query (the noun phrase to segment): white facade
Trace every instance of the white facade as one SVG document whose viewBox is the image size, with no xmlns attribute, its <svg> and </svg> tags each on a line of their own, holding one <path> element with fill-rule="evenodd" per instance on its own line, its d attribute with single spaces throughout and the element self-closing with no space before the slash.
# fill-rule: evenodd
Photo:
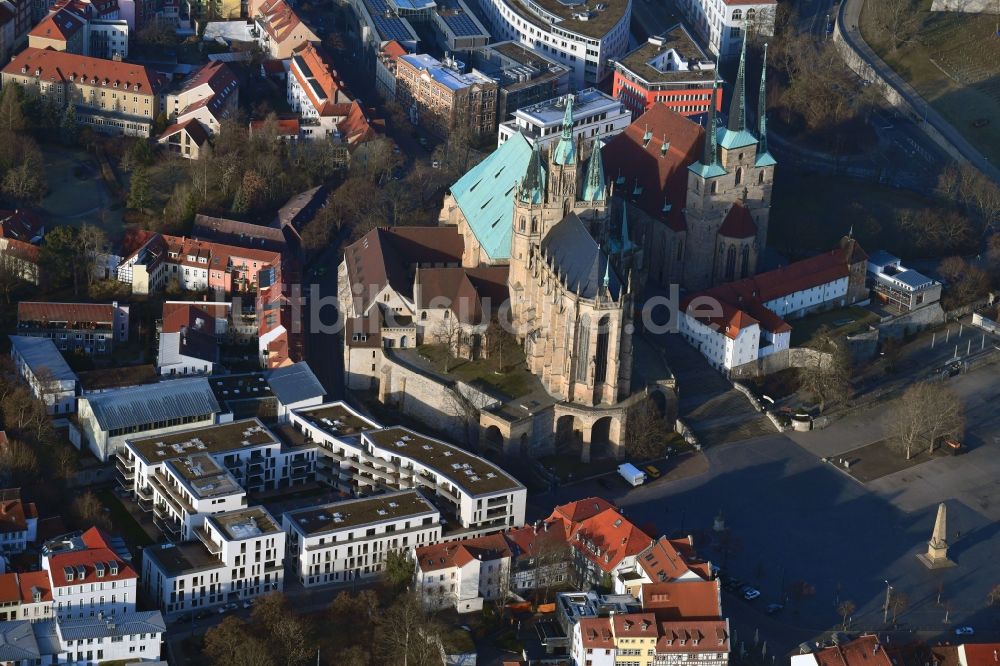
<svg viewBox="0 0 1000 666">
<path fill-rule="evenodd" d="M 765 303 L 766 307 L 782 318 L 795 318 L 802 317 L 813 311 L 831 307 L 840 307 L 847 304 L 849 278 L 845 276 L 841 278 L 807 289 L 800 290 Z"/>
<path fill-rule="evenodd" d="M 109 615 L 123 614 L 135 610 L 137 581 L 135 573 L 130 566 L 123 562 L 108 547 L 102 536 L 94 527 L 80 536 L 46 544 L 41 560 L 42 570 L 48 572 L 56 618 L 60 620 L 92 618 L 100 614 Z"/>
<path fill-rule="evenodd" d="M 197 533 L 198 541 L 150 546 L 144 551 L 142 577 L 143 590 L 168 617 L 239 600 L 245 600 L 283 589 L 283 561 L 286 535 L 263 507 L 252 507 L 208 517 Z"/>
<path fill-rule="evenodd" d="M 742 2 L 730 4 L 722 0 L 680 0 L 678 6 L 686 16 L 688 23 L 708 45 L 711 53 L 724 60 L 738 57 L 743 40 L 748 31 L 766 37 L 774 34 L 774 25 L 776 2 L 770 1 L 751 3 Z"/>
<path fill-rule="evenodd" d="M 128 58 L 129 27 L 127 20 L 115 20 L 110 19 L 92 19 L 87 22 L 86 30 L 87 50 L 86 55 L 103 59 Z"/>
<path fill-rule="evenodd" d="M 495 600 L 510 593 L 511 567 L 511 553 L 502 534 L 496 533 L 463 541 L 448 541 L 417 549 L 415 553 L 414 581 L 422 602 L 426 608 L 434 610 L 453 608 L 462 613 L 481 611 L 485 602 Z"/>
<path fill-rule="evenodd" d="M 617 652 L 613 637 L 609 640 L 605 639 L 605 630 L 610 636 L 611 624 L 607 618 L 593 618 L 589 621 L 577 622 L 573 625 L 570 646 L 570 654 L 572 666 L 615 666 Z"/>
<path fill-rule="evenodd" d="M 158 611 L 133 612 L 116 617 L 98 616 L 71 620 L 30 622 L 24 621 L 0 623 L 0 634 L 20 658 L 2 662 L 14 666 L 33 666 L 55 664 L 63 666 L 89 666 L 109 662 L 124 663 L 159 662 L 162 638 L 166 628 L 163 618 Z"/>
<path fill-rule="evenodd" d="M 571 89 L 580 89 L 597 85 L 606 75 L 609 70 L 608 60 L 620 58 L 629 51 L 629 28 L 631 13 L 631 0 L 608 0 L 601 11 L 613 11 L 620 14 L 620 18 L 601 35 L 591 36 L 594 31 L 579 27 L 588 23 L 571 17 L 575 14 L 595 9 L 593 7 L 566 5 L 561 15 L 554 14 L 532 0 L 514 3 L 510 0 L 478 0 L 495 41 L 515 41 L 553 58 L 571 69 Z"/>
<path fill-rule="evenodd" d="M 739 365 L 757 360 L 761 336 L 761 329 L 758 323 L 743 327 L 736 334 L 735 338 L 729 336 L 724 329 L 712 327 L 683 312 L 680 317 L 680 332 L 687 342 L 701 352 L 714 368 L 721 370 L 729 370 Z M 780 333 L 768 353 L 772 353 L 780 348 L 788 348 L 788 333 Z"/>
<path fill-rule="evenodd" d="M 592 88 L 574 94 L 572 114 L 574 123 L 573 134 L 575 140 L 583 139 L 587 140 L 606 139 L 623 132 L 631 123 L 631 112 L 618 100 Z M 537 144 L 540 148 L 550 148 L 560 139 L 566 101 L 564 96 L 517 109 L 513 119 L 500 124 L 498 130 L 498 146 L 503 144 L 517 132 L 521 132 L 533 146 Z"/>
<path fill-rule="evenodd" d="M 362 430 L 349 433 L 343 432 L 325 412 L 342 414 L 371 424 L 343 403 L 330 403 L 321 407 L 293 412 L 290 417 L 290 424 L 310 441 L 319 445 L 319 454 L 330 470 L 328 481 L 331 485 L 363 494 L 379 488 L 420 489 L 462 529 L 477 531 L 495 530 L 524 525 L 526 492 L 524 486 L 493 464 L 454 446 L 401 427 Z"/>
<path fill-rule="evenodd" d="M 416 491 L 403 491 L 288 512 L 283 515 L 283 527 L 288 536 L 288 562 L 290 569 L 305 587 L 370 578 L 379 574 L 384 568 L 387 555 L 392 551 L 407 552 L 416 547 L 439 541 L 441 535 L 440 512 Z"/>
<path fill-rule="evenodd" d="M 77 377 L 70 369 L 53 342 L 46 338 L 38 338 L 23 336 L 11 336 L 11 356 L 18 373 L 28 385 L 36 398 L 44 402 L 47 413 L 51 415 L 68 414 L 74 412 L 76 408 Z"/>
</svg>

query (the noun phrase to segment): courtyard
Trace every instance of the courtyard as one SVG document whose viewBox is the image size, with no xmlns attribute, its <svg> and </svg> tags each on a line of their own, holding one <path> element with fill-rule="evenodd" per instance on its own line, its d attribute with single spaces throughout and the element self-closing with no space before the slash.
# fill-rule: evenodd
<svg viewBox="0 0 1000 666">
<path fill-rule="evenodd" d="M 124 228 L 121 208 L 112 206 L 113 199 L 102 180 L 99 166 L 95 156 L 81 150 L 45 144 L 43 150 L 46 175 L 50 191 L 40 205 L 53 227 L 65 224 L 77 226 L 87 223 L 100 227 L 112 241 L 121 238 Z"/>
</svg>

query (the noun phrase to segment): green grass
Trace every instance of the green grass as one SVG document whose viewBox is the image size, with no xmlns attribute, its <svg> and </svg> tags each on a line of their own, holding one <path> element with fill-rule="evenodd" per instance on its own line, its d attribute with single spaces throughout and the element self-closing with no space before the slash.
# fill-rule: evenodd
<svg viewBox="0 0 1000 666">
<path fill-rule="evenodd" d="M 1000 116 L 996 113 L 1000 102 L 1000 37 L 996 37 L 997 17 L 992 15 L 951 12 L 929 12 L 931 0 L 921 0 L 918 15 L 920 22 L 916 38 L 909 41 L 893 52 L 885 41 L 880 39 L 873 28 L 872 3 L 866 3 L 859 23 L 865 39 L 874 50 L 946 119 L 993 162 L 1000 160 Z M 976 123 L 984 118 L 991 121 L 977 128 Z"/>
<path fill-rule="evenodd" d="M 808 345 L 812 338 L 821 327 L 826 326 L 834 338 L 853 334 L 863 329 L 869 324 L 877 320 L 877 316 L 872 312 L 860 307 L 845 307 L 816 313 L 800 319 L 792 320 L 791 345 L 796 346 Z"/>
<path fill-rule="evenodd" d="M 776 172 L 769 232 L 769 244 L 794 258 L 800 258 L 819 251 L 826 251 L 835 247 L 841 238 L 853 229 L 854 236 L 869 253 L 884 248 L 903 258 L 916 258 L 927 253 L 917 248 L 913 234 L 902 229 L 897 220 L 899 212 L 905 210 L 917 211 L 929 208 L 943 213 L 948 209 L 933 199 L 908 191 L 842 177 L 810 174 L 779 168 Z"/>
<path fill-rule="evenodd" d="M 143 547 L 155 543 L 125 508 L 119 499 L 110 488 L 103 488 L 95 493 L 102 504 L 110 510 L 112 523 L 115 532 L 124 538 L 130 545 Z"/>
<path fill-rule="evenodd" d="M 479 359 L 472 361 L 461 359 L 452 359 L 448 372 L 444 374 L 446 349 L 441 345 L 421 345 L 417 350 L 420 355 L 431 363 L 436 371 L 474 386 L 482 385 L 511 399 L 529 394 L 537 385 L 536 381 L 524 364 L 523 354 L 518 350 L 514 353 L 509 353 L 509 362 L 505 359 L 506 370 L 501 374 L 496 373 L 496 361 L 489 359 Z"/>
</svg>

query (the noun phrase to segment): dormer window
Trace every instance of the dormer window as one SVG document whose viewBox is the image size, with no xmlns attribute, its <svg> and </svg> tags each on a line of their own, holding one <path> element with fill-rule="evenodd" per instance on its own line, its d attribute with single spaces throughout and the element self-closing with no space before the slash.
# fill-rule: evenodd
<svg viewBox="0 0 1000 666">
<path fill-rule="evenodd" d="M 115 88 L 118 88 L 118 81 L 115 81 L 113 84 L 114 89 Z"/>
<path fill-rule="evenodd" d="M 95 565 L 95 570 L 97 578 L 103 578 L 105 574 L 105 566 L 103 562 L 96 562 Z"/>
<path fill-rule="evenodd" d="M 74 581 L 74 569 L 67 565 L 64 569 L 64 575 L 68 583 Z"/>
<path fill-rule="evenodd" d="M 86 571 L 85 566 L 81 565 L 77 567 L 77 576 L 80 581 L 84 580 L 86 575 Z"/>
<path fill-rule="evenodd" d="M 34 587 L 32 589 L 32 598 L 34 603 L 40 603 L 42 599 L 41 591 L 38 588 Z"/>
<path fill-rule="evenodd" d="M 40 68 L 36 68 L 35 73 L 35 77 L 40 76 L 41 72 Z"/>
<path fill-rule="evenodd" d="M 115 576 L 118 574 L 118 564 L 115 560 L 115 562 L 111 562 L 109 563 L 109 567 L 110 575 Z"/>
<path fill-rule="evenodd" d="M 27 66 L 25 65 L 26 66 L 22 66 L 21 71 L 22 74 L 26 74 L 27 72 Z"/>
</svg>

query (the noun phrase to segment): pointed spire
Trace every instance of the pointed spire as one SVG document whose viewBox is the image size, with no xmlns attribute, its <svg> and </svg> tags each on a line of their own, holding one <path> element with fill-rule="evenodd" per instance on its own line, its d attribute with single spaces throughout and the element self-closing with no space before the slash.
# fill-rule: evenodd
<svg viewBox="0 0 1000 666">
<path fill-rule="evenodd" d="M 573 94 L 567 94 L 566 99 L 564 116 L 560 141 L 555 147 L 552 155 L 551 162 L 560 165 L 567 165 L 575 163 L 576 151 L 573 139 Z"/>
<path fill-rule="evenodd" d="M 705 130 L 705 143 L 701 163 L 706 166 L 711 165 L 716 163 L 716 100 L 718 84 L 718 77 L 713 77 L 711 100 L 709 110 L 709 116 Z"/>
<path fill-rule="evenodd" d="M 565 140 L 572 139 L 573 121 L 573 115 L 572 111 L 573 107 L 573 95 L 569 93 L 566 97 L 566 103 L 562 125 L 562 131 L 561 138 Z"/>
<path fill-rule="evenodd" d="M 621 247 L 623 253 L 631 249 L 631 242 L 629 237 L 627 213 L 627 204 L 623 201 L 622 212 L 621 235 Z"/>
<path fill-rule="evenodd" d="M 605 174 L 603 164 L 602 151 L 599 143 L 595 141 L 593 147 L 588 163 L 588 168 L 583 191 L 583 200 L 592 202 L 605 199 Z"/>
<path fill-rule="evenodd" d="M 606 267 L 605 272 L 603 278 L 603 285 L 605 289 L 609 289 L 610 277 L 610 256 L 606 254 Z"/>
<path fill-rule="evenodd" d="M 765 41 L 763 52 L 763 60 L 758 100 L 758 117 L 759 133 L 758 154 L 762 154 L 767 152 L 766 130 L 766 79 L 767 57 L 767 44 Z"/>
<path fill-rule="evenodd" d="M 541 164 L 541 160 L 539 144 L 537 140 L 532 147 L 532 151 L 524 177 L 521 184 L 520 195 L 521 200 L 528 203 L 539 203 L 543 200 L 544 182 L 544 171 Z"/>
<path fill-rule="evenodd" d="M 939 504 L 931 540 L 931 545 L 947 545 L 946 530 L 946 506 L 943 502 Z"/>
<path fill-rule="evenodd" d="M 742 44 L 738 71 L 731 102 L 727 128 L 732 131 L 737 132 L 746 130 L 745 87 L 746 37 L 744 33 L 744 38 Z"/>
</svg>

